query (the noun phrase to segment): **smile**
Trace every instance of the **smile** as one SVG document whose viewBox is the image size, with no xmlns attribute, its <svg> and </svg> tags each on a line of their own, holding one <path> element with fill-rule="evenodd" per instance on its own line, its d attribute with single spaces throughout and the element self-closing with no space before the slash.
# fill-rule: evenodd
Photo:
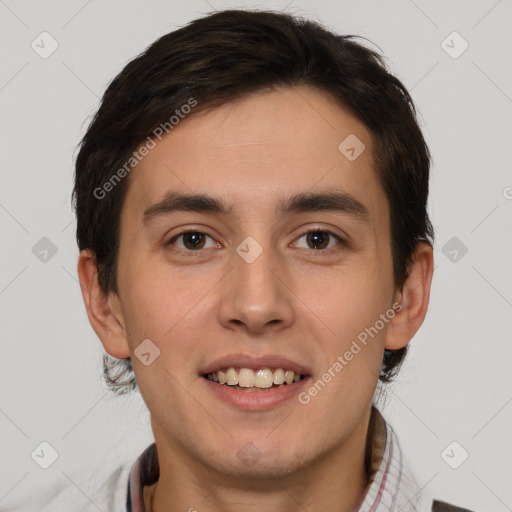
<svg viewBox="0 0 512 512">
<path fill-rule="evenodd" d="M 298 382 L 306 377 L 289 369 L 277 368 L 272 369 L 268 368 L 262 368 L 255 370 L 248 368 L 239 368 L 229 367 L 213 372 L 204 375 L 205 378 L 213 382 L 236 389 L 250 391 L 269 390 L 269 389 Z"/>
</svg>

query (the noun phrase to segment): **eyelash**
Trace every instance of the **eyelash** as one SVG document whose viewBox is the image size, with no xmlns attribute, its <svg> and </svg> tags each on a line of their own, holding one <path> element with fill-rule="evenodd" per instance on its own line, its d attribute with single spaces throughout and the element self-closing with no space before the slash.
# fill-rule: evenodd
<svg viewBox="0 0 512 512">
<path fill-rule="evenodd" d="M 331 231 L 324 229 L 313 229 L 306 232 L 299 236 L 296 240 L 299 240 L 305 236 L 312 233 L 318 233 L 327 234 L 338 241 L 340 245 L 344 246 L 348 245 L 346 241 L 342 238 Z M 184 235 L 193 233 L 194 234 L 201 234 L 213 239 L 211 236 L 206 233 L 200 231 L 192 230 L 187 230 L 179 233 L 175 235 L 165 243 L 166 246 L 172 246 L 175 242 L 178 239 Z M 175 250 L 182 251 L 189 253 L 199 253 L 204 249 L 193 250 L 178 248 Z M 310 249 L 311 251 L 328 252 L 336 249 L 336 247 L 333 247 L 325 249 Z"/>
</svg>

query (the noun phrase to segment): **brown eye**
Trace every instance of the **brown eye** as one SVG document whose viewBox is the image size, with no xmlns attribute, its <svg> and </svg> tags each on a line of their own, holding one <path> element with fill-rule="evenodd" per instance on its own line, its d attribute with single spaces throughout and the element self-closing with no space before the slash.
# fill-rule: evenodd
<svg viewBox="0 0 512 512">
<path fill-rule="evenodd" d="M 307 243 L 315 249 L 325 249 L 328 244 L 329 240 L 329 235 L 324 232 L 317 231 L 306 234 Z"/>
<path fill-rule="evenodd" d="M 303 248 L 307 248 L 317 250 L 323 250 L 333 248 L 333 241 L 339 243 L 344 244 L 344 241 L 338 236 L 328 231 L 315 230 L 304 234 L 298 240 L 305 238 L 306 242 L 306 247 L 302 246 L 296 241 L 296 246 Z M 335 242 L 334 246 L 337 245 Z"/>
<path fill-rule="evenodd" d="M 167 245 L 176 245 L 177 248 L 182 249 L 188 251 L 197 251 L 201 249 L 204 249 L 207 242 L 207 238 L 212 238 L 204 233 L 192 231 L 186 231 L 188 232 L 183 232 L 175 236 L 167 242 Z M 181 243 L 176 243 L 180 240 L 181 238 Z"/>
<path fill-rule="evenodd" d="M 188 249 L 194 250 L 198 249 L 203 248 L 204 244 L 204 235 L 201 233 L 190 232 L 183 235 L 184 246 Z"/>
</svg>

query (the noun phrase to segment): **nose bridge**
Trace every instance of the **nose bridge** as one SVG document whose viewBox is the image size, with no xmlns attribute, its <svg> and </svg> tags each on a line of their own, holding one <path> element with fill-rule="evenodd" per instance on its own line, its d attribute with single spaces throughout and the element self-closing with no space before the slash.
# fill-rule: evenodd
<svg viewBox="0 0 512 512">
<path fill-rule="evenodd" d="M 235 267 L 235 271 L 238 277 L 237 282 L 237 292 L 246 296 L 253 295 L 256 299 L 257 295 L 276 293 L 276 276 L 272 269 L 276 267 L 277 255 L 272 250 L 268 244 L 264 247 L 257 242 L 252 237 L 248 237 L 236 248 L 236 256 L 233 257 Z M 272 298 L 268 295 L 267 299 Z"/>
<path fill-rule="evenodd" d="M 260 332 L 270 325 L 287 325 L 292 321 L 293 313 L 290 290 L 283 284 L 283 276 L 282 259 L 276 251 L 272 252 L 269 242 L 261 244 L 253 237 L 246 237 L 236 248 L 232 256 L 233 269 L 230 273 L 229 281 L 222 298 L 222 304 L 220 309 L 221 321 L 225 326 L 244 325 L 249 331 Z"/>
</svg>

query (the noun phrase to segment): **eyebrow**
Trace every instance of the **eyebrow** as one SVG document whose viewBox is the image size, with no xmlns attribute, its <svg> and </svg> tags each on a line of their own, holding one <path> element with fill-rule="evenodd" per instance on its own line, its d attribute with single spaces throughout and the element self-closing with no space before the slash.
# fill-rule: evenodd
<svg viewBox="0 0 512 512">
<path fill-rule="evenodd" d="M 366 206 L 352 195 L 341 191 L 326 191 L 317 193 L 306 192 L 297 194 L 279 201 L 276 210 L 277 215 L 281 217 L 296 213 L 327 211 L 347 214 L 369 223 L 369 212 Z M 143 224 L 147 225 L 156 218 L 175 212 L 189 212 L 218 214 L 228 217 L 234 217 L 234 206 L 227 204 L 224 200 L 204 194 L 187 194 L 170 191 L 162 200 L 145 210 L 143 214 Z"/>
</svg>

